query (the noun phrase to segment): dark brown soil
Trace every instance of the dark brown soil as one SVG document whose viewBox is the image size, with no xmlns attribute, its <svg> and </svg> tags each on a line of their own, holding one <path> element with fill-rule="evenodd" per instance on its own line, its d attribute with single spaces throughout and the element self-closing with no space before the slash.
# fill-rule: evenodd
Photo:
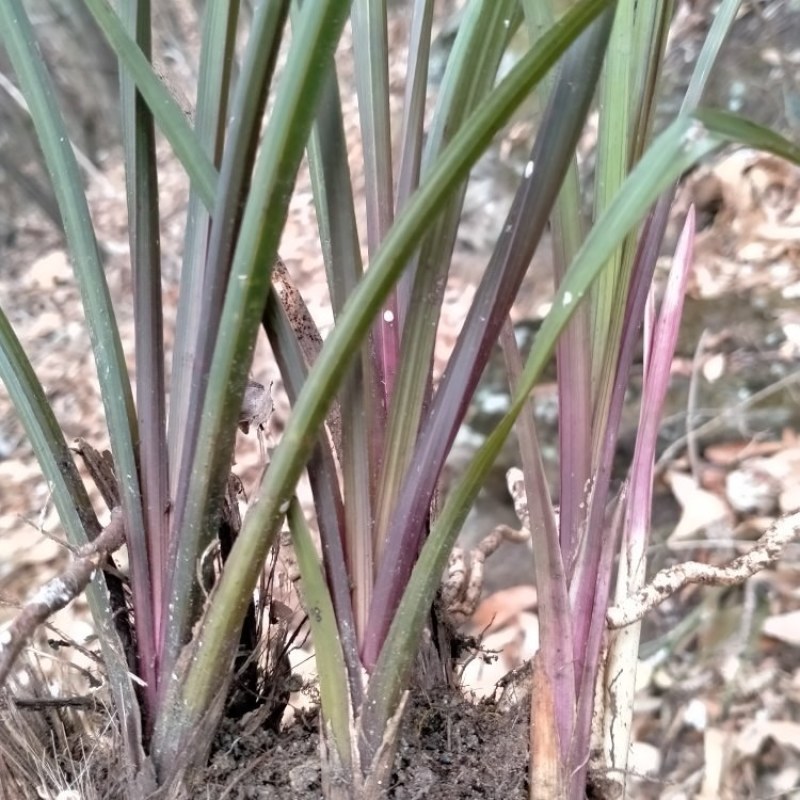
<svg viewBox="0 0 800 800">
<path fill-rule="evenodd" d="M 420 800 L 431 796 L 444 800 L 466 800 L 472 798 L 515 800 L 526 797 L 528 708 L 501 712 L 491 704 L 472 705 L 456 693 L 442 693 L 412 698 L 405 715 L 395 760 L 395 769 L 388 797 L 397 800 Z M 278 734 L 263 729 L 245 736 L 240 723 L 226 722 L 219 735 L 208 768 L 194 788 L 193 797 L 214 800 L 307 800 L 322 797 L 317 715 L 299 716 L 294 725 Z"/>
</svg>

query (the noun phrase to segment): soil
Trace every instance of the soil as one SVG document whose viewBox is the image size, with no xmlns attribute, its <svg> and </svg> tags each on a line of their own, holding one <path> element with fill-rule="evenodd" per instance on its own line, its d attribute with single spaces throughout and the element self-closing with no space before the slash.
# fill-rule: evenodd
<svg viewBox="0 0 800 800">
<path fill-rule="evenodd" d="M 527 795 L 528 704 L 500 708 L 493 702 L 471 703 L 459 692 L 445 690 L 410 696 L 401 727 L 387 797 L 393 800 L 418 800 L 433 796 L 447 800 L 482 798 L 489 800 L 523 800 Z M 0 707 L 0 729 L 4 743 L 0 750 L 0 800 L 22 800 L 54 796 L 58 786 L 75 788 L 80 795 L 58 794 L 57 800 L 122 800 L 125 786 L 119 780 L 126 772 L 117 762 L 119 752 L 105 730 L 109 711 L 103 706 L 79 710 L 67 707 L 12 707 Z M 293 723 L 278 731 L 253 723 L 254 717 L 223 721 L 213 744 L 207 767 L 196 775 L 188 788 L 188 797 L 206 800 L 319 800 L 322 796 L 319 744 L 319 718 L 315 709 L 296 712 Z M 40 773 L 40 782 L 31 779 Z"/>
<path fill-rule="evenodd" d="M 454 800 L 477 798 L 516 800 L 526 797 L 528 717 L 527 708 L 499 709 L 489 703 L 475 705 L 465 700 L 462 694 L 442 692 L 413 697 L 408 703 L 401 730 L 388 797 L 394 800 L 419 800 L 430 797 Z M 209 800 L 307 800 L 321 797 L 321 778 L 318 745 L 318 715 L 302 713 L 292 726 L 277 734 L 264 730 L 242 736 L 240 725 L 228 723 L 220 730 L 208 768 L 196 785 Z"/>
</svg>

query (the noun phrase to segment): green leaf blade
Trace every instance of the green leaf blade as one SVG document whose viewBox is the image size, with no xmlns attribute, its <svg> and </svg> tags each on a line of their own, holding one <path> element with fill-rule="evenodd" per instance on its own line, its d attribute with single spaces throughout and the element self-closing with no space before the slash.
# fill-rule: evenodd
<svg viewBox="0 0 800 800">
<path fill-rule="evenodd" d="M 44 391 L 4 312 L 0 308 L 0 380 L 4 384 L 25 431 L 46 481 L 51 488 L 54 502 L 69 542 L 75 549 L 87 545 L 101 530 L 87 493 Z M 125 751 L 132 769 L 138 770 L 144 758 L 141 747 L 141 720 L 138 702 L 129 671 L 125 650 L 115 627 L 107 585 L 102 574 L 97 574 L 87 589 L 87 598 L 100 645 L 112 695 L 119 715 Z"/>
<path fill-rule="evenodd" d="M 609 0 L 585 0 L 557 23 L 536 51 L 524 57 L 459 132 L 394 224 L 357 290 L 353 293 L 310 374 L 263 481 L 257 500 L 250 508 L 198 635 L 204 644 L 193 659 L 181 690 L 187 714 L 185 725 L 191 725 L 192 709 L 202 708 L 217 686 L 220 656 L 234 646 L 234 636 L 247 606 L 247 597 L 254 586 L 264 558 L 285 514 L 280 509 L 286 505 L 314 444 L 316 432 L 345 373 L 344 367 L 357 351 L 379 309 L 429 224 L 435 219 L 443 201 L 463 179 L 499 129 L 579 33 L 609 5 Z"/>
<path fill-rule="evenodd" d="M 135 603 L 143 637 L 153 636 L 153 614 L 136 451 L 134 443 L 138 437 L 136 414 L 118 328 L 75 156 L 56 102 L 52 85 L 40 55 L 31 24 L 20 0 L 9 0 L 0 4 L 0 31 L 30 109 L 60 209 L 88 325 L 120 488 L 129 546 L 138 552 L 132 562 L 141 567 L 132 574 Z M 153 663 L 143 659 L 139 667 L 148 686 L 153 693 L 157 684 Z M 143 652 L 153 652 L 154 641 L 143 646 Z"/>
<path fill-rule="evenodd" d="M 184 112 L 155 73 L 147 59 L 125 28 L 118 16 L 106 0 L 84 0 L 95 20 L 120 59 L 150 108 L 159 127 L 166 137 L 189 175 L 194 189 L 202 198 L 208 209 L 212 207 L 217 177 L 213 164 L 208 155 L 201 148 Z"/>
</svg>

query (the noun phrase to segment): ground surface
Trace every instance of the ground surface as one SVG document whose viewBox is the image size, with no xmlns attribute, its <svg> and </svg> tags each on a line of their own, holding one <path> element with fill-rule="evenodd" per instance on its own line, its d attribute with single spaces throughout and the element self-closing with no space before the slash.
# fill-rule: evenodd
<svg viewBox="0 0 800 800">
<path fill-rule="evenodd" d="M 675 219 L 694 201 L 701 221 L 685 331 L 674 366 L 675 393 L 664 433 L 652 566 L 659 567 L 687 558 L 719 563 L 739 552 L 780 513 L 800 507 L 800 172 L 770 158 L 744 151 L 724 155 L 691 175 L 676 202 Z M 800 797 L 800 546 L 788 547 L 781 565 L 739 590 L 688 589 L 653 615 L 646 628 L 628 796 L 636 798 L 743 798 Z M 4 211 L 0 302 L 28 350 L 69 440 L 80 435 L 102 448 L 104 424 L 78 296 L 59 234 L 38 208 L 24 202 Z M 499 716 L 496 708 L 464 706 L 449 697 L 415 702 L 401 739 L 393 797 L 524 797 L 526 713 Z M 0 390 L 0 598 L 19 604 L 41 580 L 56 573 L 67 562 L 64 547 L 39 531 L 59 534 L 58 520 L 13 410 Z M 716 88 L 718 104 L 734 105 L 798 138 L 797 36 L 800 14 L 790 2 L 751 3 L 739 24 Z M 259 730 L 249 735 L 231 723 L 221 735 L 198 797 L 257 798 L 320 797 L 314 722 L 299 712 L 297 726 L 279 736 Z M 530 558 L 524 545 L 506 545 L 487 570 L 486 598 L 466 627 L 497 657 L 472 660 L 463 670 L 467 692 L 485 696 L 506 672 L 531 656 L 538 644 L 535 591 L 529 586 Z M 446 356 L 509 199 L 507 181 L 522 134 L 518 129 L 481 164 L 468 203 L 455 278 L 449 290 L 440 356 Z M 93 210 L 107 256 L 107 274 L 129 353 L 132 337 L 122 172 L 113 146 L 87 181 Z M 323 329 L 329 318 L 318 279 L 320 264 L 308 184 L 301 178 L 281 252 Z M 187 187 L 164 146 L 161 179 L 166 295 L 173 309 Z M 710 3 L 683 3 L 667 77 L 678 85 L 683 65 L 694 57 Z M 472 541 L 513 516 L 502 488 L 482 495 L 466 534 Z M 43 643 L 38 659 L 56 696 L 81 681 L 74 667 L 49 665 L 58 652 Z M 519 322 L 537 320 L 548 297 L 548 283 L 530 281 L 514 313 Z M 84 604 L 78 602 L 53 621 L 79 642 L 91 634 Z M 259 446 L 252 437 L 241 441 L 238 467 L 251 486 L 260 464 Z M 398 101 L 402 90 L 401 25 L 397 25 L 393 83 Z M 264 349 L 253 371 L 261 381 L 278 379 Z M 451 466 L 469 457 L 475 440 L 466 437 Z M 347 104 L 348 134 L 355 137 L 356 104 Z M 540 408 L 548 408 L 548 386 L 541 387 Z M 182 63 L 174 62 L 175 82 L 180 85 Z M 273 433 L 277 435 L 284 410 L 279 407 Z M 701 424 L 703 428 L 687 440 L 686 430 Z M 14 611 L 0 607 L 0 623 Z M 353 141 L 353 164 L 360 163 Z"/>
</svg>

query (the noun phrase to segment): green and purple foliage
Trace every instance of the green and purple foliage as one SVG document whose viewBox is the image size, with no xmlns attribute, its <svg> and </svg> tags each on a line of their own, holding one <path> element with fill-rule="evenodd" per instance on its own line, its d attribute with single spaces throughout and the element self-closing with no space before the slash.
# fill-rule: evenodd
<svg viewBox="0 0 800 800">
<path fill-rule="evenodd" d="M 434 2 L 413 1 L 401 131 L 390 126 L 386 0 L 257 1 L 238 60 L 239 0 L 206 3 L 194 124 L 190 123 L 150 67 L 151 12 L 147 0 L 120 0 L 118 13 L 104 0 L 84 0 L 120 60 L 136 339 L 137 394 L 134 399 L 85 198 L 23 0 L 2 0 L 1 34 L 33 116 L 60 206 L 92 338 L 112 447 L 130 558 L 139 691 L 131 681 L 103 575 L 96 576 L 88 593 L 133 774 L 152 763 L 157 783 L 166 786 L 204 757 L 221 715 L 245 621 L 270 550 L 288 518 L 317 655 L 326 760 L 347 787 L 327 786 L 330 797 L 378 796 L 390 774 L 396 723 L 449 552 L 503 442 L 517 424 L 533 535 L 542 645 L 534 667 L 531 797 L 585 796 L 596 683 L 617 553 L 629 554 L 617 578 L 633 590 L 642 582 L 657 424 L 668 378 L 691 250 L 693 222 L 689 220 L 656 324 L 645 312 L 674 189 L 682 174 L 721 146 L 740 141 L 800 161 L 799 148 L 770 132 L 725 113 L 695 110 L 702 86 L 737 3 L 723 3 L 682 113 L 650 144 L 658 80 L 672 9 L 671 2 L 584 0 L 556 9 L 535 0 L 467 3 L 434 105 L 429 107 L 428 75 Z M 543 111 L 529 161 L 440 382 L 431 381 L 435 337 L 470 170 L 525 100 L 535 92 Z M 257 335 L 264 328 L 292 405 L 290 418 L 209 596 L 198 586 L 198 561 L 219 536 L 237 428 Z M 335 327 L 311 358 L 276 285 L 278 247 L 302 157 L 307 156 Z M 40 386 L 4 316 L 0 316 L 0 369 L 45 472 L 70 541 L 81 544 L 97 535 L 98 523 Z M 192 181 L 171 370 L 165 370 L 154 130 L 166 138 Z M 433 516 L 432 509 L 443 468 L 493 346 L 501 339 L 512 389 L 512 404 Z M 508 315 L 547 224 L 552 226 L 557 289 L 553 305 L 524 361 L 509 330 Z M 365 171 L 367 266 L 362 257 L 334 55 L 349 15 Z M 644 412 L 628 494 L 612 498 L 610 476 L 625 388 L 642 325 L 648 335 Z M 530 391 L 555 351 L 559 382 L 561 499 L 557 522 L 541 465 L 529 402 Z M 594 99 L 599 105 L 600 132 L 592 220 L 584 217 L 575 151 Z M 304 469 L 311 479 L 320 549 L 294 494 Z M 530 46 L 501 79 L 499 62 L 522 25 Z"/>
</svg>

